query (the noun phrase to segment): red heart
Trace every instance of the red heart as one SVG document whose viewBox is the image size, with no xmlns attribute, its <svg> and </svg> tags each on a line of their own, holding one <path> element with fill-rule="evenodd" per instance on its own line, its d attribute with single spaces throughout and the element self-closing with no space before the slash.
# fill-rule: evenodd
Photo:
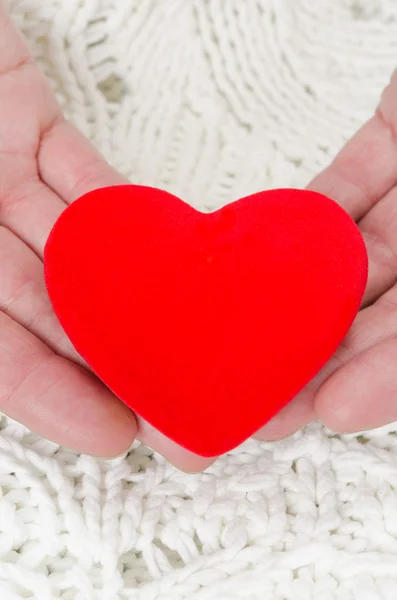
<svg viewBox="0 0 397 600">
<path fill-rule="evenodd" d="M 228 451 L 254 433 L 292 399 L 327 362 L 348 331 L 358 311 L 367 280 L 367 253 L 356 223 L 335 203 L 322 195 L 309 191 L 279 190 L 260 193 L 238 201 L 210 214 L 202 214 L 169 193 L 146 187 L 124 186 L 97 190 L 76 201 L 63 212 L 50 235 L 45 251 L 45 272 L 47 288 L 56 314 L 78 352 L 114 393 L 143 418 L 180 445 L 202 456 L 215 456 Z"/>
</svg>

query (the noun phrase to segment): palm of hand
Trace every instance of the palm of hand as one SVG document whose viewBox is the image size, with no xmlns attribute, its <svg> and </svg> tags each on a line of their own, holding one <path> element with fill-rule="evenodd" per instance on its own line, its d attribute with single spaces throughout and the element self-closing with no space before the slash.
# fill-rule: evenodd
<svg viewBox="0 0 397 600">
<path fill-rule="evenodd" d="M 68 204 L 81 195 L 98 187 L 125 183 L 63 117 L 43 76 L 31 62 L 27 50 L 11 23 L 0 9 L 0 259 L 1 266 L 0 306 L 0 409 L 43 436 L 80 451 L 100 456 L 113 456 L 125 451 L 136 435 L 185 470 L 200 470 L 212 462 L 185 451 L 137 418 L 91 374 L 66 337 L 53 312 L 44 285 L 42 257 L 46 239 L 55 221 Z M 365 304 L 345 342 L 326 367 L 292 403 L 257 435 L 263 439 L 278 439 L 317 417 L 336 429 L 353 430 L 376 426 L 397 418 L 394 397 L 396 391 L 397 327 L 397 290 L 395 284 L 397 210 L 395 206 L 397 191 L 397 147 L 391 126 L 393 86 L 384 95 L 381 112 L 368 123 L 346 147 L 332 165 L 314 181 L 311 187 L 336 199 L 358 220 L 367 242 L 370 261 L 370 274 Z"/>
</svg>

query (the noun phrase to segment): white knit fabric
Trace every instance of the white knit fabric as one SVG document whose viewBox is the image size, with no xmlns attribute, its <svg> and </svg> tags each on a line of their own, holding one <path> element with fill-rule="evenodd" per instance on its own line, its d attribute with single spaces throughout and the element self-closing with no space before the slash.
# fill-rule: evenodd
<svg viewBox="0 0 397 600">
<path fill-rule="evenodd" d="M 32 599 L 43 600 L 324 600 L 395 600 L 397 596 L 397 438 L 394 426 L 359 436 L 335 436 L 317 424 L 281 443 L 250 442 L 221 459 L 204 474 L 184 475 L 137 442 L 128 456 L 110 462 L 79 456 L 33 436 L 23 426 L 3 417 L 0 444 L 0 600 Z M 257 190 L 280 186 L 304 186 L 332 157 L 359 125 L 370 115 L 397 62 L 397 2 L 393 0 L 9 0 L 9 11 L 30 41 L 36 59 L 49 78 L 65 112 L 119 170 L 135 182 L 167 188 L 201 209 L 213 208 Z"/>
</svg>

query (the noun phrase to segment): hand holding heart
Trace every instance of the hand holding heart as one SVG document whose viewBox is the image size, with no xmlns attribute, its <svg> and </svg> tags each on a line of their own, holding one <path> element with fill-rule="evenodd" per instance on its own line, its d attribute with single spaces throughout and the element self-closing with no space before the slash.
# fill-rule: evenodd
<svg viewBox="0 0 397 600">
<path fill-rule="evenodd" d="M 136 436 L 185 470 L 203 470 L 211 461 L 183 449 L 141 418 L 137 417 L 100 382 L 71 344 L 53 311 L 44 282 L 42 262 L 45 244 L 54 224 L 68 205 L 79 197 L 97 188 L 126 184 L 63 118 L 50 90 L 37 68 L 32 64 L 25 46 L 4 13 L 0 11 L 0 95 L 1 99 L 0 118 L 0 265 L 0 320 L 0 409 L 42 435 L 76 450 L 100 456 L 113 456 L 126 450 Z M 381 425 L 397 418 L 397 290 L 396 283 L 397 261 L 397 150 L 393 128 L 397 125 L 393 109 L 397 95 L 397 83 L 395 79 L 383 96 L 379 111 L 346 146 L 330 167 L 315 179 L 310 188 L 333 198 L 357 221 L 366 243 L 369 261 L 369 277 L 362 307 L 349 333 L 325 367 L 295 398 L 256 435 L 262 439 L 278 439 L 316 418 L 338 431 L 354 431 Z M 235 412 L 244 413 L 249 410 L 243 403 L 239 406 L 230 406 L 224 424 L 239 420 Z M 210 418 L 200 424 L 200 434 L 204 439 L 211 428 Z M 28 107 L 25 102 L 27 95 L 31 99 Z M 297 293 L 291 289 L 291 300 Z"/>
</svg>

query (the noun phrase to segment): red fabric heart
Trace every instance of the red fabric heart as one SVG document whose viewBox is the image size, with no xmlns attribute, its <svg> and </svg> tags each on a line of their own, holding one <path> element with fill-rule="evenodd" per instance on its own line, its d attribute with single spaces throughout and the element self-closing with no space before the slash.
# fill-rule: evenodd
<svg viewBox="0 0 397 600">
<path fill-rule="evenodd" d="M 232 449 L 256 431 L 292 399 L 329 359 L 348 331 L 358 311 L 367 280 L 367 255 L 361 234 L 352 219 L 333 201 L 314 192 L 289 190 L 263 192 L 238 201 L 210 214 L 202 214 L 169 193 L 146 187 L 124 186 L 97 190 L 76 201 L 64 211 L 51 232 L 45 251 L 45 279 L 54 310 L 76 349 L 107 386 L 135 412 L 180 445 L 202 456 L 215 456 Z"/>
</svg>

